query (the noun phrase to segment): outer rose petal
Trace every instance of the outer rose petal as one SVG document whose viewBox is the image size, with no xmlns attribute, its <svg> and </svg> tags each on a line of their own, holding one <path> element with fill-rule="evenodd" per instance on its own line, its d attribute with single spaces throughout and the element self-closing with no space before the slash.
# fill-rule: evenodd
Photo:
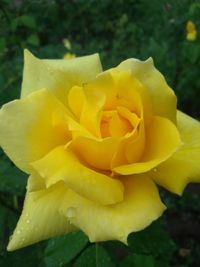
<svg viewBox="0 0 200 267">
<path fill-rule="evenodd" d="M 167 84 L 163 76 L 154 66 L 152 58 L 145 61 L 141 61 L 136 59 L 129 59 L 121 63 L 117 68 L 124 70 L 131 70 L 137 79 L 148 89 L 152 99 L 152 107 L 155 115 L 168 118 L 174 122 L 176 122 L 176 106 L 177 100 L 175 95 L 173 91 Z"/>
<path fill-rule="evenodd" d="M 98 54 L 90 55 L 92 56 L 79 57 L 69 60 L 62 60 L 64 59 L 56 60 L 41 60 L 35 57 L 27 50 L 25 50 L 24 57 L 25 63 L 24 67 L 22 88 L 21 95 L 22 97 L 26 96 L 32 92 L 43 88 L 47 88 L 53 92 L 59 99 L 61 101 L 65 104 L 67 103 L 67 95 L 69 90 L 72 86 L 76 85 L 80 86 L 84 83 L 94 78 L 99 73 L 102 71 L 101 63 Z"/>
<path fill-rule="evenodd" d="M 84 231 L 88 235 L 91 242 L 94 242 L 110 240 L 119 240 L 127 244 L 127 237 L 129 233 L 141 230 L 150 224 L 154 220 L 160 216 L 165 208 L 160 199 L 156 186 L 150 179 L 143 175 L 136 175 L 132 177 L 124 177 L 125 195 L 124 201 L 114 205 L 104 206 L 86 199 L 82 197 L 74 192 L 69 190 L 62 202 L 63 204 L 61 208 L 64 215 L 76 226 Z"/>
<path fill-rule="evenodd" d="M 145 150 L 143 155 L 139 162 L 118 166 L 113 168 L 113 171 L 119 174 L 128 175 L 138 173 L 142 173 L 146 172 L 150 170 L 162 162 L 166 160 L 179 148 L 181 144 L 181 140 L 177 129 L 175 125 L 169 120 L 165 118 L 154 116 L 148 130 L 146 132 L 146 139 Z"/>
<path fill-rule="evenodd" d="M 79 194 L 87 198 L 102 204 L 103 205 L 113 204 L 119 202 L 123 200 L 123 194 L 124 190 L 123 185 L 119 180 L 112 178 L 104 174 L 95 171 L 83 165 L 73 153 L 68 149 L 65 150 L 64 147 L 58 147 L 53 150 L 42 159 L 33 163 L 32 164 L 33 168 L 44 178 L 47 186 L 48 187 L 60 181 L 65 181 L 66 186 L 70 188 Z"/>
<path fill-rule="evenodd" d="M 21 100 L 16 100 L 4 105 L 0 112 L 0 144 L 6 153 L 17 166 L 24 171 L 29 173 L 29 162 L 34 161 L 42 157 L 52 149 L 58 145 L 65 144 L 70 137 L 65 119 L 68 113 L 67 109 L 63 106 L 51 92 L 44 90 L 40 90 Z"/>
<path fill-rule="evenodd" d="M 12 236 L 7 249 L 10 251 L 15 250 L 51 237 L 69 232 L 75 229 L 75 228 L 63 215 L 59 213 L 59 208 L 61 205 L 65 195 L 67 188 L 63 185 L 55 185 L 54 187 L 34 192 L 28 192 L 26 195 L 24 206 L 22 213 L 15 230 L 13 236 Z M 34 181 L 34 177 L 32 177 L 32 181 Z"/>
<path fill-rule="evenodd" d="M 150 175 L 156 182 L 170 191 L 181 195 L 185 187 L 189 182 L 200 182 L 200 122 L 194 119 L 179 111 L 177 114 L 177 122 L 179 131 L 183 142 L 183 146 L 170 158 L 166 161 L 161 164 L 156 168 L 156 172 L 150 172 Z"/>
</svg>

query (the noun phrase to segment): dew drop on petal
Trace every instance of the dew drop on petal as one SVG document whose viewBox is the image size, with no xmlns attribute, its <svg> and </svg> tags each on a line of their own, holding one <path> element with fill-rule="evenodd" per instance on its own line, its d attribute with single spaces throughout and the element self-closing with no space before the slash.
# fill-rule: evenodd
<svg viewBox="0 0 200 267">
<path fill-rule="evenodd" d="M 76 209 L 74 207 L 70 207 L 68 208 L 66 213 L 67 217 L 72 218 L 74 218 L 76 215 Z"/>
</svg>

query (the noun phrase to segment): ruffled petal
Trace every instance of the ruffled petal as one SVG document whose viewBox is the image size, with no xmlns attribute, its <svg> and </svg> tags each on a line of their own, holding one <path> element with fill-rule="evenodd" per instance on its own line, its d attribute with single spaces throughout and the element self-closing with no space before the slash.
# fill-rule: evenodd
<svg viewBox="0 0 200 267">
<path fill-rule="evenodd" d="M 40 160 L 35 162 L 31 164 L 36 172 L 37 171 L 44 179 L 47 186 L 48 187 L 60 181 L 65 181 L 66 186 L 70 188 L 79 194 L 93 201 L 100 203 L 104 205 L 113 204 L 119 202 L 123 200 L 123 190 L 124 192 L 123 184 L 118 180 L 110 177 L 105 174 L 100 173 L 93 170 L 83 165 L 73 153 L 68 149 L 64 149 L 64 147 L 57 147 L 46 156 Z"/>
<path fill-rule="evenodd" d="M 139 162 L 120 166 L 113 168 L 113 171 L 119 174 L 128 175 L 138 173 L 143 173 L 148 171 L 167 159 L 180 148 L 181 142 L 180 136 L 178 131 L 175 125 L 169 120 L 165 118 L 154 116 L 149 127 L 146 132 L 145 150 L 143 155 Z"/>
<path fill-rule="evenodd" d="M 52 93 L 44 89 L 31 94 L 27 97 L 20 100 L 16 100 L 4 105 L 0 111 L 0 145 L 13 162 L 22 170 L 29 173 L 29 162 L 34 161 L 42 157 L 52 149 L 57 146 L 65 143 L 70 139 L 70 135 L 65 117 L 69 115 L 68 110 L 57 99 Z"/>
<path fill-rule="evenodd" d="M 66 233 L 71 231 L 76 228 L 67 220 L 67 218 L 60 213 L 59 210 L 67 190 L 65 186 L 55 185 L 54 187 L 34 192 L 27 192 L 22 213 L 15 230 L 11 238 L 7 248 L 10 251 L 12 251 L 32 244 L 48 238 Z M 34 180 L 34 177 L 31 178 Z"/>
<path fill-rule="evenodd" d="M 152 57 L 145 61 L 141 61 L 133 58 L 122 62 L 117 68 L 121 70 L 131 70 L 134 75 L 148 90 L 151 96 L 152 106 L 155 115 L 168 118 L 174 122 L 176 122 L 176 108 L 177 100 L 175 95 L 172 89 L 168 85 L 165 80 L 163 76 L 154 66 Z"/>
<path fill-rule="evenodd" d="M 32 55 L 28 50 L 25 50 L 24 55 L 24 60 L 25 62 L 24 67 L 22 87 L 21 96 L 24 97 L 34 91 L 39 90 L 43 88 L 47 88 L 53 92 L 64 104 L 67 104 L 67 97 L 69 90 L 74 85 L 80 86 L 84 83 L 90 81 L 88 80 L 94 79 L 96 75 L 102 71 L 101 63 L 98 54 L 90 55 L 92 56 L 77 57 L 73 59 L 69 60 L 41 60 Z"/>
<path fill-rule="evenodd" d="M 125 188 L 124 201 L 117 204 L 105 206 L 99 204 L 86 199 L 82 197 L 74 192 L 69 190 L 63 202 L 61 209 L 63 213 L 71 222 L 73 224 L 82 230 L 88 235 L 91 242 L 94 242 L 110 240 L 119 240 L 127 244 L 127 237 L 130 232 L 135 232 L 141 230 L 149 225 L 154 220 L 160 216 L 165 208 L 160 199 L 158 191 L 154 183 L 147 177 L 143 175 L 135 176 L 131 177 L 124 177 L 123 181 Z"/>
<path fill-rule="evenodd" d="M 200 182 L 200 122 L 179 111 L 177 114 L 177 119 L 178 129 L 180 133 L 183 144 L 181 148 L 170 158 L 166 161 L 161 164 L 156 168 L 154 172 L 150 172 L 151 177 L 160 185 L 173 192 L 181 195 L 184 189 L 189 182 Z"/>
</svg>

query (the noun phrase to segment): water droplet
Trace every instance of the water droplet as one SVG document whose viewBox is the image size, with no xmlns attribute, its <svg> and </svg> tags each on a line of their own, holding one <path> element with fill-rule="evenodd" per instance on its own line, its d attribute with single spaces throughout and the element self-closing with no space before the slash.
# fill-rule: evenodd
<svg viewBox="0 0 200 267">
<path fill-rule="evenodd" d="M 20 230 L 16 230 L 18 231 L 16 232 L 18 235 L 22 233 L 21 232 Z"/>
<path fill-rule="evenodd" d="M 26 223 L 29 224 L 30 222 L 30 220 L 26 220 Z"/>
<path fill-rule="evenodd" d="M 157 168 L 154 168 L 153 171 L 156 172 L 157 172 Z"/>
<path fill-rule="evenodd" d="M 70 207 L 68 208 L 66 213 L 67 217 L 72 218 L 74 218 L 76 215 L 76 209 L 74 207 Z"/>
</svg>

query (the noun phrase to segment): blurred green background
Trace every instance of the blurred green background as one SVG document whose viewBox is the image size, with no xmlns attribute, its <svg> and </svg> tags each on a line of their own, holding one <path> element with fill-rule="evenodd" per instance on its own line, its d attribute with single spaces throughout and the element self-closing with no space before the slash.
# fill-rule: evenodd
<svg viewBox="0 0 200 267">
<path fill-rule="evenodd" d="M 175 91 L 178 97 L 178 107 L 182 110 L 195 117 L 200 119 L 200 1 L 180 0 L 126 0 L 98 0 L 62 0 L 58 1 L 50 0 L 40 0 L 36 1 L 24 0 L 0 0 L 0 105 L 19 97 L 23 66 L 23 49 L 28 48 L 37 56 L 43 58 L 63 58 L 65 53 L 72 53 L 78 56 L 99 52 L 104 69 L 117 65 L 123 60 L 132 57 L 143 59 L 153 57 L 156 66 L 164 75 L 168 83 Z M 107 242 L 95 245 L 89 243 L 87 238 L 83 233 L 79 232 L 40 243 L 12 253 L 6 253 L 6 246 L 21 212 L 27 177 L 14 167 L 1 150 L 0 153 L 0 267 L 8 266 L 19 267 L 27 266 L 34 267 L 78 266 L 83 267 L 97 266 L 164 267 L 200 267 L 200 191 L 198 186 L 190 185 L 181 198 L 161 190 L 162 197 L 169 208 L 164 216 L 144 231 L 129 236 L 129 248 L 117 242 Z M 186 24 L 190 20 L 196 25 L 197 37 L 194 41 L 187 41 L 186 36 Z M 70 41 L 71 47 L 64 45 L 65 38 Z"/>
</svg>

